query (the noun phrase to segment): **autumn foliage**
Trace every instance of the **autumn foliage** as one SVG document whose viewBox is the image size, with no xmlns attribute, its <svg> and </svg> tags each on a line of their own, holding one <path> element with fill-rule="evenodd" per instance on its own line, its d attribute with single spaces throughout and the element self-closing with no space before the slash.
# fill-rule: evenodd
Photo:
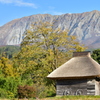
<svg viewBox="0 0 100 100">
<path fill-rule="evenodd" d="M 36 91 L 34 87 L 32 86 L 24 85 L 26 86 L 18 86 L 18 91 L 17 89 L 18 93 L 18 98 L 32 98 L 36 97 Z"/>
</svg>

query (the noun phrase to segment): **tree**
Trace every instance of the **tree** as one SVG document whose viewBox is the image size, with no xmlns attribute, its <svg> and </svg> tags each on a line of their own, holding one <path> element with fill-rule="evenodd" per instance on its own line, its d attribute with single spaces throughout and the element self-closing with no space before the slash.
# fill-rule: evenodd
<svg viewBox="0 0 100 100">
<path fill-rule="evenodd" d="M 18 73 L 17 73 L 15 68 L 13 66 L 13 62 L 7 58 L 3 57 L 1 57 L 0 62 L 0 70 L 1 70 L 3 75 L 6 77 L 7 77 L 9 76 L 14 77 L 18 76 Z"/>
<path fill-rule="evenodd" d="M 13 62 L 7 58 L 3 57 L 1 57 L 0 62 L 0 98 L 15 98 L 13 97 L 17 95 L 17 87 L 21 82 L 20 81 L 20 77 L 16 70 L 13 66 Z"/>
<path fill-rule="evenodd" d="M 96 60 L 100 65 L 100 49 L 97 49 L 93 51 L 92 55 L 91 55 L 94 60 Z"/>
<path fill-rule="evenodd" d="M 74 51 L 84 51 L 86 48 L 77 41 L 75 36 L 69 36 L 67 32 L 67 30 L 61 30 L 60 28 L 54 29 L 53 24 L 52 24 L 48 22 L 41 22 L 37 23 L 33 23 L 30 29 L 25 32 L 24 36 L 25 36 L 21 44 L 21 49 L 20 53 L 16 56 L 17 60 L 17 61 L 19 64 L 19 71 L 21 74 L 23 78 L 24 75 L 25 79 L 32 77 L 34 80 L 34 82 L 39 82 L 40 84 L 44 82 L 45 83 L 49 85 L 50 81 L 47 80 L 46 76 L 50 73 L 55 69 L 65 62 L 71 58 L 73 50 Z M 27 78 L 25 77 L 26 75 L 27 77 Z"/>
</svg>

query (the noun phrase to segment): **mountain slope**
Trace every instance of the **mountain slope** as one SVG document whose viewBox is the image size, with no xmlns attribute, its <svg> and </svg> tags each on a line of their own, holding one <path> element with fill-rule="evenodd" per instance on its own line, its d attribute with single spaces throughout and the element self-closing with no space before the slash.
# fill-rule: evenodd
<svg viewBox="0 0 100 100">
<path fill-rule="evenodd" d="M 29 28 L 31 23 L 34 22 L 39 21 L 43 20 L 41 21 L 46 21 L 53 22 L 54 24 L 54 28 L 61 27 L 62 31 L 63 30 L 67 28 L 69 31 L 69 35 L 76 35 L 79 41 L 85 44 L 85 45 L 90 47 L 91 48 L 100 48 L 100 17 L 100 11 L 93 10 L 95 11 L 81 13 L 75 14 L 71 14 L 55 15 L 54 16 L 47 14 L 39 14 L 25 17 L 18 19 L 16 19 L 8 23 L 1 27 L 0 28 L 0 45 L 19 45 L 21 42 L 23 38 L 23 33 L 24 35 L 25 30 Z"/>
</svg>

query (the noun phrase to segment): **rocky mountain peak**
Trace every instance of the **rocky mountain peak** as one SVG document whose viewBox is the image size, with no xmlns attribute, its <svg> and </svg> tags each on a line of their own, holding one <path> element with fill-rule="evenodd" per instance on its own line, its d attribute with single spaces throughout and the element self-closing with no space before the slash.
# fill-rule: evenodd
<svg viewBox="0 0 100 100">
<path fill-rule="evenodd" d="M 55 16 L 48 14 L 40 14 L 28 16 L 21 18 L 13 20 L 10 22 L 1 27 L 0 28 L 0 45 L 19 45 L 21 42 L 23 38 L 23 33 L 24 35 L 25 30 L 29 28 L 32 22 L 41 21 L 45 21 L 52 22 L 54 23 L 54 27 L 57 28 L 57 27 L 61 27 L 62 30 L 67 29 L 69 30 L 69 35 L 73 35 L 77 36 L 78 40 L 83 43 L 87 46 L 91 47 L 92 48 L 98 48 L 100 43 L 100 38 L 99 40 L 100 36 L 100 11 L 94 10 L 90 12 L 89 12 L 70 14 L 69 13 L 61 15 L 53 15 Z"/>
</svg>

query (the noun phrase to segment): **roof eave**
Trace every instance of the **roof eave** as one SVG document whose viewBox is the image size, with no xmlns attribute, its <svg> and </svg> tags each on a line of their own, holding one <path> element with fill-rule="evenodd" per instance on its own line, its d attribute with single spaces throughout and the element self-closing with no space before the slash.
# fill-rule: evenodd
<svg viewBox="0 0 100 100">
<path fill-rule="evenodd" d="M 68 79 L 95 79 L 96 77 L 100 77 L 100 75 L 96 75 L 94 76 L 83 76 L 71 77 L 47 77 L 47 78 L 55 80 Z"/>
</svg>

